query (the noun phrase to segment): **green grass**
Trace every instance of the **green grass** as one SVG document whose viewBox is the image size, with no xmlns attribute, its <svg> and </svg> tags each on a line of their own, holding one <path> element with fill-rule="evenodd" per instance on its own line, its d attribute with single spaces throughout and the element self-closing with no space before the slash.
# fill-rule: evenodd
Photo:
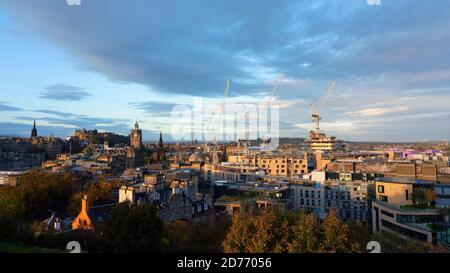
<svg viewBox="0 0 450 273">
<path fill-rule="evenodd" d="M 0 253 L 69 253 L 66 251 L 57 249 L 53 249 L 34 247 L 24 246 L 20 244 L 8 243 L 0 242 Z"/>
</svg>

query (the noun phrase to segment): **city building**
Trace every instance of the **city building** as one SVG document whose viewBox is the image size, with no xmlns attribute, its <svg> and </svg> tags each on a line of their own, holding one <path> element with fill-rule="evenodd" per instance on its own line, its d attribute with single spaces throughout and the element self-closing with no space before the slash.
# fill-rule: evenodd
<svg viewBox="0 0 450 273">
<path fill-rule="evenodd" d="M 436 189 L 440 189 L 444 194 L 439 197 L 448 197 L 448 191 L 443 191 L 444 188 L 439 186 L 435 189 L 435 183 L 431 181 L 418 180 L 401 178 L 378 178 L 375 185 L 376 195 L 376 200 L 372 200 L 372 229 L 374 233 L 391 233 L 406 241 L 412 240 L 417 242 L 450 245 L 450 225 L 448 221 L 436 206 Z"/>
</svg>

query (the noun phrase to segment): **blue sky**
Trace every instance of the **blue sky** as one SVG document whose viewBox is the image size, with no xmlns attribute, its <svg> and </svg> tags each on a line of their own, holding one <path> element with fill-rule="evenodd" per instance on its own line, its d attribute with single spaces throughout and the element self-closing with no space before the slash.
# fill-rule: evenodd
<svg viewBox="0 0 450 273">
<path fill-rule="evenodd" d="M 365 0 L 289 1 L 214 1 L 82 0 L 82 6 L 68 6 L 65 0 L 0 0 L 0 135 L 29 135 L 33 119 L 37 119 L 39 134 L 67 136 L 77 128 L 95 128 L 127 134 L 135 121 L 139 120 L 146 139 L 155 139 L 160 130 L 169 134 L 172 121 L 169 114 L 174 105 L 192 102 L 194 97 L 221 100 L 226 79 L 233 79 L 229 101 L 256 101 L 266 99 L 273 84 L 283 71 L 288 76 L 278 91 L 275 100 L 281 107 L 281 136 L 304 137 L 312 127 L 309 117 L 309 103 L 322 94 L 332 80 L 337 80 L 336 92 L 323 113 L 323 131 L 348 140 L 408 141 L 448 139 L 450 134 L 450 12 L 448 1 L 382 0 L 382 6 L 369 6 Z"/>
</svg>

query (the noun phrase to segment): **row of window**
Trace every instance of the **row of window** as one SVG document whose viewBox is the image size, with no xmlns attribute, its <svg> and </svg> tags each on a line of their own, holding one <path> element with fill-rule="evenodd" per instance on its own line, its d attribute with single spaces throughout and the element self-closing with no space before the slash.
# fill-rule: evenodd
<svg viewBox="0 0 450 273">
<path fill-rule="evenodd" d="M 309 198 L 311 195 L 311 198 L 315 198 L 316 195 L 317 195 L 317 198 L 320 198 L 321 194 L 320 196 L 320 191 L 317 191 L 317 194 L 316 193 L 316 191 L 304 190 L 300 190 L 300 197 L 304 197 Z"/>
<path fill-rule="evenodd" d="M 320 207 L 321 205 L 320 199 L 319 201 L 318 199 L 316 203 L 316 200 L 314 199 L 300 199 L 300 205 L 303 206 L 310 206 L 315 207 L 317 203 L 317 206 Z"/>
<path fill-rule="evenodd" d="M 303 162 L 303 160 L 293 160 L 294 164 L 300 163 L 301 165 Z M 281 163 L 286 163 L 286 160 L 280 160 Z M 267 163 L 267 160 L 263 160 L 262 159 L 263 163 Z M 273 160 L 268 160 L 269 165 L 272 161 Z M 291 160 L 288 160 L 287 163 L 290 164 L 291 162 Z M 278 164 L 278 160 L 275 160 L 275 163 Z"/>
</svg>

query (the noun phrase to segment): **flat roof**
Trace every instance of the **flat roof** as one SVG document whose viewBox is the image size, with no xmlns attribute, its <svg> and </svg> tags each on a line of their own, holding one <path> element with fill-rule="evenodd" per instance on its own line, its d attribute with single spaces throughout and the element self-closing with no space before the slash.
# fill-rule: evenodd
<svg viewBox="0 0 450 273">
<path fill-rule="evenodd" d="M 414 184 L 435 184 L 435 182 L 433 181 L 424 180 L 412 179 L 405 178 L 391 177 L 378 177 L 380 178 L 375 178 L 375 181 L 379 182 L 392 183 Z"/>
</svg>

